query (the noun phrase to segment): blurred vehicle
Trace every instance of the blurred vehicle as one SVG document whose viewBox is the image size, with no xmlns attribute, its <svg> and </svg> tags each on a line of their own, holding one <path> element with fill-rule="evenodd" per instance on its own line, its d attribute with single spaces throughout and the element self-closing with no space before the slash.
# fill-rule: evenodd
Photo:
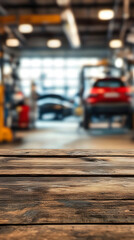
<svg viewBox="0 0 134 240">
<path fill-rule="evenodd" d="M 127 115 L 128 119 L 127 123 L 128 123 L 129 128 L 132 128 L 132 112 L 133 114 L 132 108 L 130 92 L 130 88 L 126 86 L 124 82 L 119 78 L 115 78 L 109 77 L 108 78 L 98 79 L 93 85 L 89 94 L 84 100 L 84 114 L 83 127 L 87 130 L 90 126 L 90 124 L 92 116 L 96 116 L 98 117 L 102 115 L 107 116 L 123 115 Z"/>
<path fill-rule="evenodd" d="M 53 120 L 62 120 L 66 117 L 71 116 L 73 112 L 73 103 L 71 101 L 64 97 L 56 94 L 47 94 L 49 95 L 40 96 L 38 99 L 39 118 L 41 120 L 51 118 Z"/>
</svg>

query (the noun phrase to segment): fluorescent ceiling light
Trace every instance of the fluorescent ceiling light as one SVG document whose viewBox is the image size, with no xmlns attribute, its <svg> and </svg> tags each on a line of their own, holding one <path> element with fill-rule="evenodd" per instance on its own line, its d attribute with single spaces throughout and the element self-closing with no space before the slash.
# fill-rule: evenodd
<svg viewBox="0 0 134 240">
<path fill-rule="evenodd" d="M 50 39 L 52 40 L 48 40 L 47 45 L 49 48 L 58 48 L 62 46 L 60 45 L 62 45 L 60 40 L 58 39 Z"/>
<path fill-rule="evenodd" d="M 21 26 L 20 24 L 18 28 L 21 33 L 31 33 L 33 30 L 33 26 L 30 24 L 21 24 Z"/>
<path fill-rule="evenodd" d="M 66 6 L 70 4 L 70 0 L 58 0 L 56 1 L 58 5 L 62 6 Z"/>
<path fill-rule="evenodd" d="M 75 24 L 74 26 L 69 26 L 71 25 L 67 23 L 67 24 L 64 25 L 63 28 L 68 39 L 68 40 L 73 48 L 79 48 L 80 46 L 81 45 L 79 36 L 76 30 Z"/>
<path fill-rule="evenodd" d="M 63 20 L 68 22 L 70 24 L 75 24 L 75 20 L 73 12 L 69 9 L 67 9 L 64 11 L 63 12 L 61 15 L 61 16 Z"/>
<path fill-rule="evenodd" d="M 63 27 L 67 37 L 72 47 L 77 48 L 79 48 L 81 44 L 80 41 L 77 25 L 75 19 L 73 12 L 69 9 L 66 9 L 62 14 L 61 16 L 63 21 L 65 21 L 65 23 Z"/>
<path fill-rule="evenodd" d="M 109 20 L 113 18 L 114 16 L 114 11 L 110 9 L 103 9 L 105 10 L 100 10 L 98 14 L 98 18 L 101 20 Z"/>
<path fill-rule="evenodd" d="M 18 39 L 14 38 L 10 38 L 6 40 L 6 45 L 9 47 L 18 47 L 19 45 L 20 44 Z"/>
<path fill-rule="evenodd" d="M 114 39 L 109 42 L 109 46 L 112 48 L 119 48 L 123 47 L 123 44 L 121 40 L 119 39 Z"/>
<path fill-rule="evenodd" d="M 122 68 L 123 67 L 123 63 L 124 63 L 122 58 L 117 58 L 115 61 L 115 66 L 118 68 Z"/>
</svg>

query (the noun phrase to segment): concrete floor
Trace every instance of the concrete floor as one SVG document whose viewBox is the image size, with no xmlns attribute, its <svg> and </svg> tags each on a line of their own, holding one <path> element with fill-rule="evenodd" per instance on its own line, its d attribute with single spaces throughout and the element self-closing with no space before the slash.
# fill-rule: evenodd
<svg viewBox="0 0 134 240">
<path fill-rule="evenodd" d="M 74 122 L 37 122 L 37 129 L 33 130 L 23 131 L 17 133 L 15 137 L 20 138 L 14 142 L 16 143 L 8 144 L 0 144 L 0 148 L 7 149 L 64 149 L 68 148 L 73 149 L 130 149 L 134 149 L 134 141 L 132 141 L 132 134 L 126 129 L 122 129 L 118 126 L 114 126 L 114 129 L 108 129 L 106 123 L 98 126 L 94 125 L 94 129 L 86 131 L 78 128 L 78 123 Z"/>
</svg>

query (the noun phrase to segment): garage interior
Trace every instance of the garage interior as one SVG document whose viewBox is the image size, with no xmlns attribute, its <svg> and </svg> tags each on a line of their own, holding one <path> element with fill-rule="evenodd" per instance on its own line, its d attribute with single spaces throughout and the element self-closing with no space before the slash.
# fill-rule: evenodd
<svg viewBox="0 0 134 240">
<path fill-rule="evenodd" d="M 43 0 L 0 0 L 0 68 L 1 72 L 0 83 L 0 149 L 64 149 L 68 148 L 79 149 L 133 149 L 134 140 L 134 117 L 133 113 L 134 97 L 134 0 Z M 124 87 L 129 89 L 126 94 L 129 99 L 129 103 L 131 106 L 131 114 L 121 113 L 117 114 L 106 112 L 99 115 L 90 116 L 90 125 L 87 130 L 83 127 L 85 106 L 89 95 L 96 81 L 103 78 L 112 79 L 120 79 Z M 114 110 L 118 104 L 114 97 L 105 99 L 105 105 L 110 100 Z M 125 104 L 123 100 L 120 104 L 124 108 Z"/>
</svg>

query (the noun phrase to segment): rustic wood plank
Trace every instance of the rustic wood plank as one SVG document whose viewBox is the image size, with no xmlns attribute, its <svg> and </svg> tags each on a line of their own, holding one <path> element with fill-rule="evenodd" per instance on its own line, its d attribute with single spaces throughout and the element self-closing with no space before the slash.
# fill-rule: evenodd
<svg viewBox="0 0 134 240">
<path fill-rule="evenodd" d="M 74 149 L 76 150 L 70 149 L 63 150 L 51 149 L 47 149 L 41 150 L 43 149 L 38 150 L 28 149 L 29 150 L 24 149 L 26 150 L 21 149 L 11 150 L 6 149 L 6 150 L 1 149 L 0 152 L 0 156 L 16 156 L 20 157 L 27 156 L 39 156 L 41 157 L 46 156 L 53 157 L 51 156 L 70 157 L 80 157 L 101 156 L 129 156 L 134 157 L 134 150 L 127 150 L 129 151 L 124 150 L 118 151 L 120 150 L 100 150 L 90 149 L 92 150 L 84 149 Z"/>
<path fill-rule="evenodd" d="M 0 150 L 0 225 L 0 239 L 49 239 L 53 240 L 60 239 L 97 239 L 95 240 L 107 239 L 111 240 L 116 239 L 133 239 L 134 234 L 134 151 L 121 151 L 71 150 L 17 150 L 13 151 L 7 150 Z M 131 225 L 103 225 L 106 224 L 133 224 Z M 88 225 L 86 224 L 104 224 L 102 225 Z M 41 224 L 51 224 L 50 226 L 40 225 Z M 17 224 L 22 226 L 8 226 Z M 69 224 L 84 224 L 82 225 L 71 225 Z M 53 224 L 64 224 L 58 226 Z"/>
<path fill-rule="evenodd" d="M 36 223 L 43 224 L 51 223 L 66 224 L 70 224 L 79 223 L 83 224 L 90 223 L 104 223 L 102 224 L 111 223 L 134 223 L 134 200 L 122 200 L 118 201 L 118 200 L 107 201 L 79 200 L 70 200 L 64 199 L 66 200 L 44 201 L 35 201 L 34 202 L 32 198 L 31 201 L 0 201 L 0 224 L 38 224 Z"/>
<path fill-rule="evenodd" d="M 23 174 L 21 175 L 29 174 L 56 175 L 107 175 L 105 176 L 114 175 L 134 175 L 134 158 L 126 157 L 89 157 L 67 158 L 65 157 L 61 158 L 57 157 L 53 158 L 46 157 L 42 158 L 36 157 L 32 158 L 28 157 L 27 158 L 17 157 L 0 157 L 0 175 L 12 175 L 12 174 L 16 175 Z"/>
<path fill-rule="evenodd" d="M 40 226 L 0 226 L 0 233 L 1 231 L 0 238 L 2 240 L 15 240 L 19 239 L 24 240 L 38 240 L 70 240 L 83 240 L 81 239 L 89 240 L 87 239 L 94 240 L 133 240 L 134 238 L 134 225 L 122 225 L 124 226 L 118 225 L 87 225 L 76 225 L 65 226 L 63 225 L 57 226 L 51 225 L 53 226 L 42 226 L 38 225 Z"/>
<path fill-rule="evenodd" d="M 117 178 L 115 177 L 0 177 L 0 200 L 9 200 L 20 201 L 31 200 L 36 201 L 53 200 L 57 199 L 58 200 L 66 199 L 73 200 L 79 200 L 83 199 L 88 200 L 95 200 L 128 199 L 134 200 L 134 178 L 128 177 L 130 178 L 122 177 Z"/>
</svg>

